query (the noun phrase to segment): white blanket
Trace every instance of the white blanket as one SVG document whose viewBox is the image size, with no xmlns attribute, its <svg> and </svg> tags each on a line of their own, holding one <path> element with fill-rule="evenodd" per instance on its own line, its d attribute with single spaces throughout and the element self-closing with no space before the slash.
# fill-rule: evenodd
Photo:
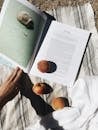
<svg viewBox="0 0 98 130">
<path fill-rule="evenodd" d="M 74 86 L 68 90 L 68 94 L 71 99 L 72 103 L 71 107 L 67 108 L 65 107 L 64 109 L 53 112 L 53 113 L 42 118 L 33 126 L 30 128 L 27 129 L 30 130 L 48 130 L 46 129 L 51 128 L 54 130 L 55 127 L 55 130 L 98 130 L 98 77 L 85 77 L 84 79 L 80 79 L 76 82 Z"/>
</svg>

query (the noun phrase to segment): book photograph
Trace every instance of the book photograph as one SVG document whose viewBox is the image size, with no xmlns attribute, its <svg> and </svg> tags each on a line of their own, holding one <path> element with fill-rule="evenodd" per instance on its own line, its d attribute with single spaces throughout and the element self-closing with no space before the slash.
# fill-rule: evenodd
<svg viewBox="0 0 98 130">
<path fill-rule="evenodd" d="M 16 0 L 9 0 L 5 3 L 3 12 L 1 13 L 0 28 L 0 43 L 3 43 L 1 44 L 0 45 L 0 53 L 3 54 L 14 61 L 21 66 L 25 68 L 26 68 L 31 58 L 34 51 L 35 46 L 40 36 L 42 30 L 45 23 L 45 21 L 44 17 L 41 16 L 41 14 L 39 14 L 30 8 L 28 2 L 26 6 L 25 3 L 27 2 L 21 3 L 21 0 L 20 1 Z"/>
<path fill-rule="evenodd" d="M 90 2 L 83 5 L 70 6 L 66 7 L 65 4 L 66 0 L 62 6 L 60 0 L 59 0 L 57 4 L 60 5 L 56 8 L 50 9 L 50 6 L 54 5 L 57 0 L 4 0 L 0 15 L 0 130 L 81 130 L 79 129 L 88 130 L 98 130 L 98 75 L 98 33 L 95 27 L 94 14 Z M 43 3 L 46 5 L 49 10 L 41 10 Z M 52 3 L 49 6 L 48 3 Z M 66 2 L 73 1 L 70 0 Z M 37 5 L 40 1 L 41 3 Z"/>
</svg>

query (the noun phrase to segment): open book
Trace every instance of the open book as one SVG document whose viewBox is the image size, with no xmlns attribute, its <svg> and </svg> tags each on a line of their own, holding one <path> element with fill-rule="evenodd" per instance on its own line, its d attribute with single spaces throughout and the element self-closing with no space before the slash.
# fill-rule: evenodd
<svg viewBox="0 0 98 130">
<path fill-rule="evenodd" d="M 36 76 L 49 80 L 49 81 L 61 84 L 65 86 L 72 86 L 77 76 L 82 60 L 85 51 L 91 34 L 89 31 L 84 30 L 66 25 L 58 22 L 51 16 L 44 12 L 42 12 L 25 0 L 5 0 L 1 13 L 0 20 L 0 64 L 6 64 L 10 66 L 10 67 L 14 67 L 17 66 L 17 65 L 30 74 Z M 38 68 L 38 64 L 40 60 L 45 60 L 55 64 L 56 68 L 54 72 L 48 73 L 42 73 Z"/>
</svg>

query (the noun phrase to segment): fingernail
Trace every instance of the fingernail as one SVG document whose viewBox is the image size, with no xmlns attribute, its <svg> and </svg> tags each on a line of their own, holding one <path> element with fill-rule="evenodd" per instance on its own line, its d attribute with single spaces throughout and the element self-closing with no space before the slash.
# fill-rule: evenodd
<svg viewBox="0 0 98 130">
<path fill-rule="evenodd" d="M 16 70 L 20 70 L 20 69 L 17 65 Z"/>
</svg>

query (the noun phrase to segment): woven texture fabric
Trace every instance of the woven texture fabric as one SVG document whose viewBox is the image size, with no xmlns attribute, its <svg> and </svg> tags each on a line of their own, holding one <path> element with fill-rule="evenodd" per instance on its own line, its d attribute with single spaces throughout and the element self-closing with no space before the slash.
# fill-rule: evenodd
<svg viewBox="0 0 98 130">
<path fill-rule="evenodd" d="M 59 6 L 65 6 L 72 5 L 73 6 L 78 4 L 78 5 L 86 3 L 92 0 L 46 0 L 48 1 L 44 0 L 36 0 L 38 1 L 34 0 L 27 0 L 30 2 L 34 4 L 39 7 L 40 7 L 40 9 L 44 10 L 49 9 L 47 10 L 58 7 Z"/>
</svg>

